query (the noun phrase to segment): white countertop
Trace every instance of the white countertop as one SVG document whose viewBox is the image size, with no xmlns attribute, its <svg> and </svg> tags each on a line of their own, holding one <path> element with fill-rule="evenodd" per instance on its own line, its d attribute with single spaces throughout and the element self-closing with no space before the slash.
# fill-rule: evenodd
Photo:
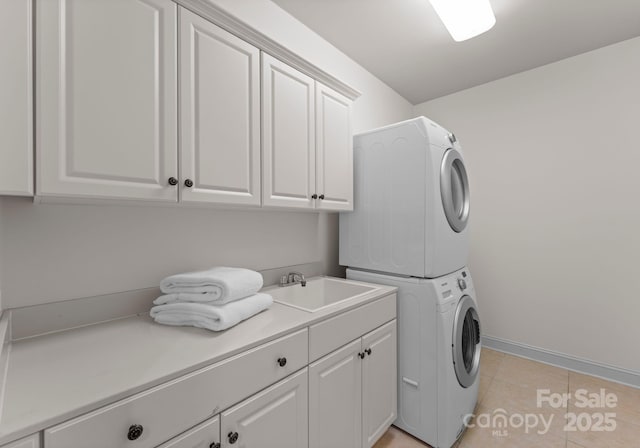
<svg viewBox="0 0 640 448">
<path fill-rule="evenodd" d="M 223 332 L 215 332 L 189 327 L 173 327 L 156 324 L 149 316 L 135 316 L 10 343 L 3 387 L 4 391 L 0 417 L 0 445 L 44 429 L 180 376 L 335 315 L 381 298 L 395 292 L 396 288 L 376 285 L 379 289 L 313 313 L 276 303 L 269 309 Z"/>
</svg>

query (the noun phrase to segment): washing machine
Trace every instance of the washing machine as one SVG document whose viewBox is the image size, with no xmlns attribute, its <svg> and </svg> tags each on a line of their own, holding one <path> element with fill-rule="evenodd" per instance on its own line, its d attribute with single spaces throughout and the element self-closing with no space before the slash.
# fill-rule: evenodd
<svg viewBox="0 0 640 448">
<path fill-rule="evenodd" d="M 340 213 L 340 264 L 345 266 L 424 278 L 436 278 L 458 270 L 467 265 L 468 251 L 468 226 L 470 210 L 469 184 L 461 147 L 453 133 L 425 117 L 420 117 L 359 134 L 354 137 L 354 211 Z"/>
<path fill-rule="evenodd" d="M 398 317 L 398 417 L 394 425 L 436 448 L 450 448 L 465 430 L 465 417 L 473 413 L 477 402 L 479 383 L 479 366 L 481 347 L 481 328 L 472 279 L 468 269 L 465 267 L 448 275 L 433 279 L 428 279 L 374 272 L 348 268 L 347 278 L 355 280 L 394 286 L 398 287 L 397 297 Z"/>
</svg>

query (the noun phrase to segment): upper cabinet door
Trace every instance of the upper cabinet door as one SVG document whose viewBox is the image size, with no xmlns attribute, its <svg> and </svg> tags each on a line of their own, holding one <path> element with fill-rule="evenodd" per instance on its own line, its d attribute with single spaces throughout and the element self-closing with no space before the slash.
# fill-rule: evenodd
<svg viewBox="0 0 640 448">
<path fill-rule="evenodd" d="M 44 196 L 60 196 L 161 201 L 177 201 L 177 189 L 168 178 L 177 178 L 176 32 L 177 24 L 177 5 L 169 0 L 119 0 L 97 1 L 75 0 L 36 0 L 36 63 L 38 68 L 36 75 L 36 140 L 38 171 L 37 194 Z"/>
<path fill-rule="evenodd" d="M 258 49 L 185 9 L 180 8 L 180 118 L 181 202 L 207 202 L 229 204 L 260 205 L 260 54 Z"/>
<path fill-rule="evenodd" d="M 0 195 L 33 195 L 33 189 L 32 88 L 32 2 L 25 0 L 5 0 L 1 3 L 0 24 L 0 120 L 1 125 L 0 138 Z"/>
<path fill-rule="evenodd" d="M 351 101 L 333 90 L 319 83 L 316 83 L 316 118 L 317 128 L 316 132 L 317 140 L 316 154 L 317 172 L 317 190 L 319 197 L 316 205 L 317 209 L 332 210 L 353 210 L 353 146 L 350 121 L 351 115 Z"/>
<path fill-rule="evenodd" d="M 263 74 L 262 78 L 263 172 L 263 205 L 302 208 L 314 208 L 315 180 L 315 131 L 314 80 L 298 71 L 262 52 Z"/>
</svg>

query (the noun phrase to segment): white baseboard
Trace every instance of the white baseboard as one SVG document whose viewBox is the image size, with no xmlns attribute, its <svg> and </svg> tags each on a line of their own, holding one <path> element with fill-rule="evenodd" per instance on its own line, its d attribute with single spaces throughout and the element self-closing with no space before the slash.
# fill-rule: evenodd
<svg viewBox="0 0 640 448">
<path fill-rule="evenodd" d="M 556 352 L 498 338 L 483 335 L 482 340 L 483 345 L 487 348 L 525 358 L 577 372 L 597 377 L 637 388 L 640 388 L 640 372 L 628 370 Z"/>
</svg>

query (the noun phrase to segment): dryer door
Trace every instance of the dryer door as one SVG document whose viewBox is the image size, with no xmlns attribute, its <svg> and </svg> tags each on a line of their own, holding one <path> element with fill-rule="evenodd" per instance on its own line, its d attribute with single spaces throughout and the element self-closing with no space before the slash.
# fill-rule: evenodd
<svg viewBox="0 0 640 448">
<path fill-rule="evenodd" d="M 465 229 L 468 221 L 470 204 L 469 199 L 469 185 L 466 170 L 461 155 L 457 150 L 450 148 L 444 153 L 440 171 L 440 183 L 441 197 L 446 218 L 449 224 L 454 231 L 458 233 Z"/>
<path fill-rule="evenodd" d="M 461 299 L 455 312 L 453 330 L 453 357 L 454 367 L 458 381 L 462 387 L 466 388 L 472 385 L 476 379 L 479 370 L 480 352 L 480 326 L 479 317 L 474 302 L 469 295 L 465 295 Z"/>
</svg>

